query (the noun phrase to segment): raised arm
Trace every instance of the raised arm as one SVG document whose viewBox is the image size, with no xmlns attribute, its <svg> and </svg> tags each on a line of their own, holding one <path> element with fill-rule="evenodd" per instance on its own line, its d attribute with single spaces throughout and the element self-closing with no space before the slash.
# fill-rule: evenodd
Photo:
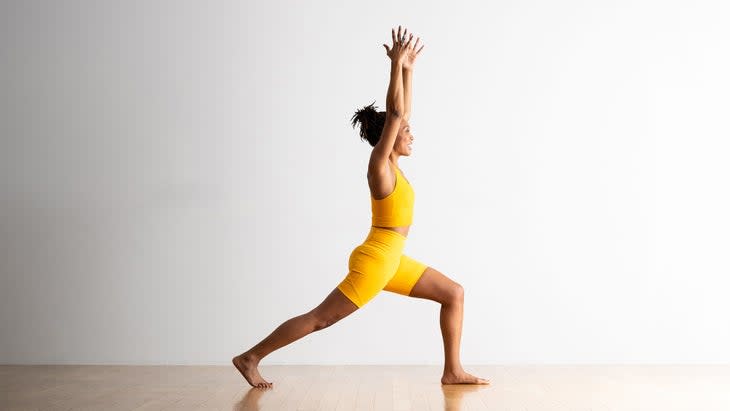
<svg viewBox="0 0 730 411">
<path fill-rule="evenodd" d="M 402 75 L 403 64 L 409 44 L 405 42 L 405 34 L 401 36 L 401 28 L 399 27 L 397 40 L 394 28 L 392 31 L 393 43 L 392 49 L 383 44 L 391 61 L 390 79 L 386 99 L 386 116 L 383 131 L 378 142 L 375 146 L 372 153 L 370 168 L 374 167 L 380 170 L 384 170 L 396 139 L 404 113 L 404 95 Z"/>
<path fill-rule="evenodd" d="M 413 67 L 416 59 L 423 47 L 423 44 L 419 49 L 420 37 L 418 37 L 412 47 L 408 47 L 406 57 L 403 62 L 402 74 L 404 93 L 404 114 L 403 116 L 406 121 L 409 120 L 411 112 L 412 90 L 412 83 Z M 412 39 L 414 34 L 410 34 L 409 43 Z"/>
<path fill-rule="evenodd" d="M 412 69 L 408 69 L 403 66 L 402 73 L 404 96 L 404 111 L 403 118 L 407 121 L 409 120 L 411 112 L 412 91 Z"/>
</svg>

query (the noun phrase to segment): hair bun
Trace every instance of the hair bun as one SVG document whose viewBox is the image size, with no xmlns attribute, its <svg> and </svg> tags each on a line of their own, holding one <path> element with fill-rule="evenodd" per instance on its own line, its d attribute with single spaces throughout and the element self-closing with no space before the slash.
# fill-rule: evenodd
<svg viewBox="0 0 730 411">
<path fill-rule="evenodd" d="M 360 123 L 360 135 L 361 139 L 367 139 L 368 132 L 375 124 L 377 122 L 378 116 L 377 106 L 374 106 L 375 102 L 363 107 L 355 112 L 351 119 L 351 124 L 354 129 L 358 122 Z"/>
</svg>

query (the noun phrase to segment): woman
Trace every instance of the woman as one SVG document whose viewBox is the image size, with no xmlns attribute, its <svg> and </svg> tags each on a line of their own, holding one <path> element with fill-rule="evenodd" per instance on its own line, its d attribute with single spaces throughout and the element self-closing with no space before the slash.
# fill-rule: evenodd
<svg viewBox="0 0 730 411">
<path fill-rule="evenodd" d="M 445 364 L 441 380 L 441 384 L 489 384 L 489 380 L 478 378 L 465 372 L 460 362 L 460 343 L 463 313 L 463 290 L 461 286 L 438 271 L 402 253 L 411 222 L 414 198 L 413 189 L 398 167 L 399 156 L 410 156 L 413 138 L 408 121 L 410 115 L 412 70 L 416 59 L 423 47 L 417 49 L 420 38 L 412 45 L 412 33 L 406 43 L 407 29 L 402 33 L 399 25 L 397 36 L 392 28 L 392 49 L 383 44 L 391 61 L 390 81 L 387 93 L 385 112 L 377 112 L 372 104 L 358 111 L 353 117 L 353 127 L 360 122 L 360 135 L 374 147 L 371 153 L 367 176 L 371 194 L 372 226 L 366 240 L 352 251 L 349 260 L 349 273 L 319 306 L 308 312 L 284 322 L 263 340 L 247 351 L 233 358 L 232 363 L 253 387 L 270 388 L 273 384 L 263 379 L 257 369 L 260 360 L 272 352 L 311 333 L 332 325 L 364 305 L 383 289 L 408 296 L 433 300 L 441 304 L 440 323 L 444 346 Z"/>
</svg>

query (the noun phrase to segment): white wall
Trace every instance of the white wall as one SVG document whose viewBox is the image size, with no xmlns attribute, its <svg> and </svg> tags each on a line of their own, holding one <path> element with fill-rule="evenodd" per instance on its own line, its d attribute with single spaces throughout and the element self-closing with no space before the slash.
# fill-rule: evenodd
<svg viewBox="0 0 730 411">
<path fill-rule="evenodd" d="M 364 239 L 370 224 L 370 200 L 365 176 L 369 147 L 348 124 L 354 110 L 374 101 L 383 108 L 390 67 L 382 44 L 390 41 L 390 28 L 401 23 L 423 38 L 426 46 L 414 72 L 413 155 L 399 163 L 416 190 L 415 220 L 405 251 L 462 283 L 467 291 L 462 351 L 464 363 L 717 363 L 730 361 L 727 292 L 730 261 L 729 123 L 730 96 L 729 5 L 720 1 L 581 1 L 439 2 L 173 2 L 7 1 L 0 6 L 0 131 L 0 363 L 226 364 L 286 319 L 315 307 L 346 274 L 349 252 Z M 264 363 L 442 363 L 437 304 L 383 292 L 363 309 L 334 326 L 272 354 Z"/>
</svg>

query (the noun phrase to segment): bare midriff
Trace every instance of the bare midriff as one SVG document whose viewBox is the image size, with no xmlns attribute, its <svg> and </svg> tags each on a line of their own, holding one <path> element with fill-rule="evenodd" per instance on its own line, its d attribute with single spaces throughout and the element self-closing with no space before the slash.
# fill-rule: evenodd
<svg viewBox="0 0 730 411">
<path fill-rule="evenodd" d="M 376 227 L 383 228 L 388 230 L 395 231 L 407 238 L 408 234 L 410 226 L 392 227 L 385 227 L 373 226 Z"/>
</svg>

